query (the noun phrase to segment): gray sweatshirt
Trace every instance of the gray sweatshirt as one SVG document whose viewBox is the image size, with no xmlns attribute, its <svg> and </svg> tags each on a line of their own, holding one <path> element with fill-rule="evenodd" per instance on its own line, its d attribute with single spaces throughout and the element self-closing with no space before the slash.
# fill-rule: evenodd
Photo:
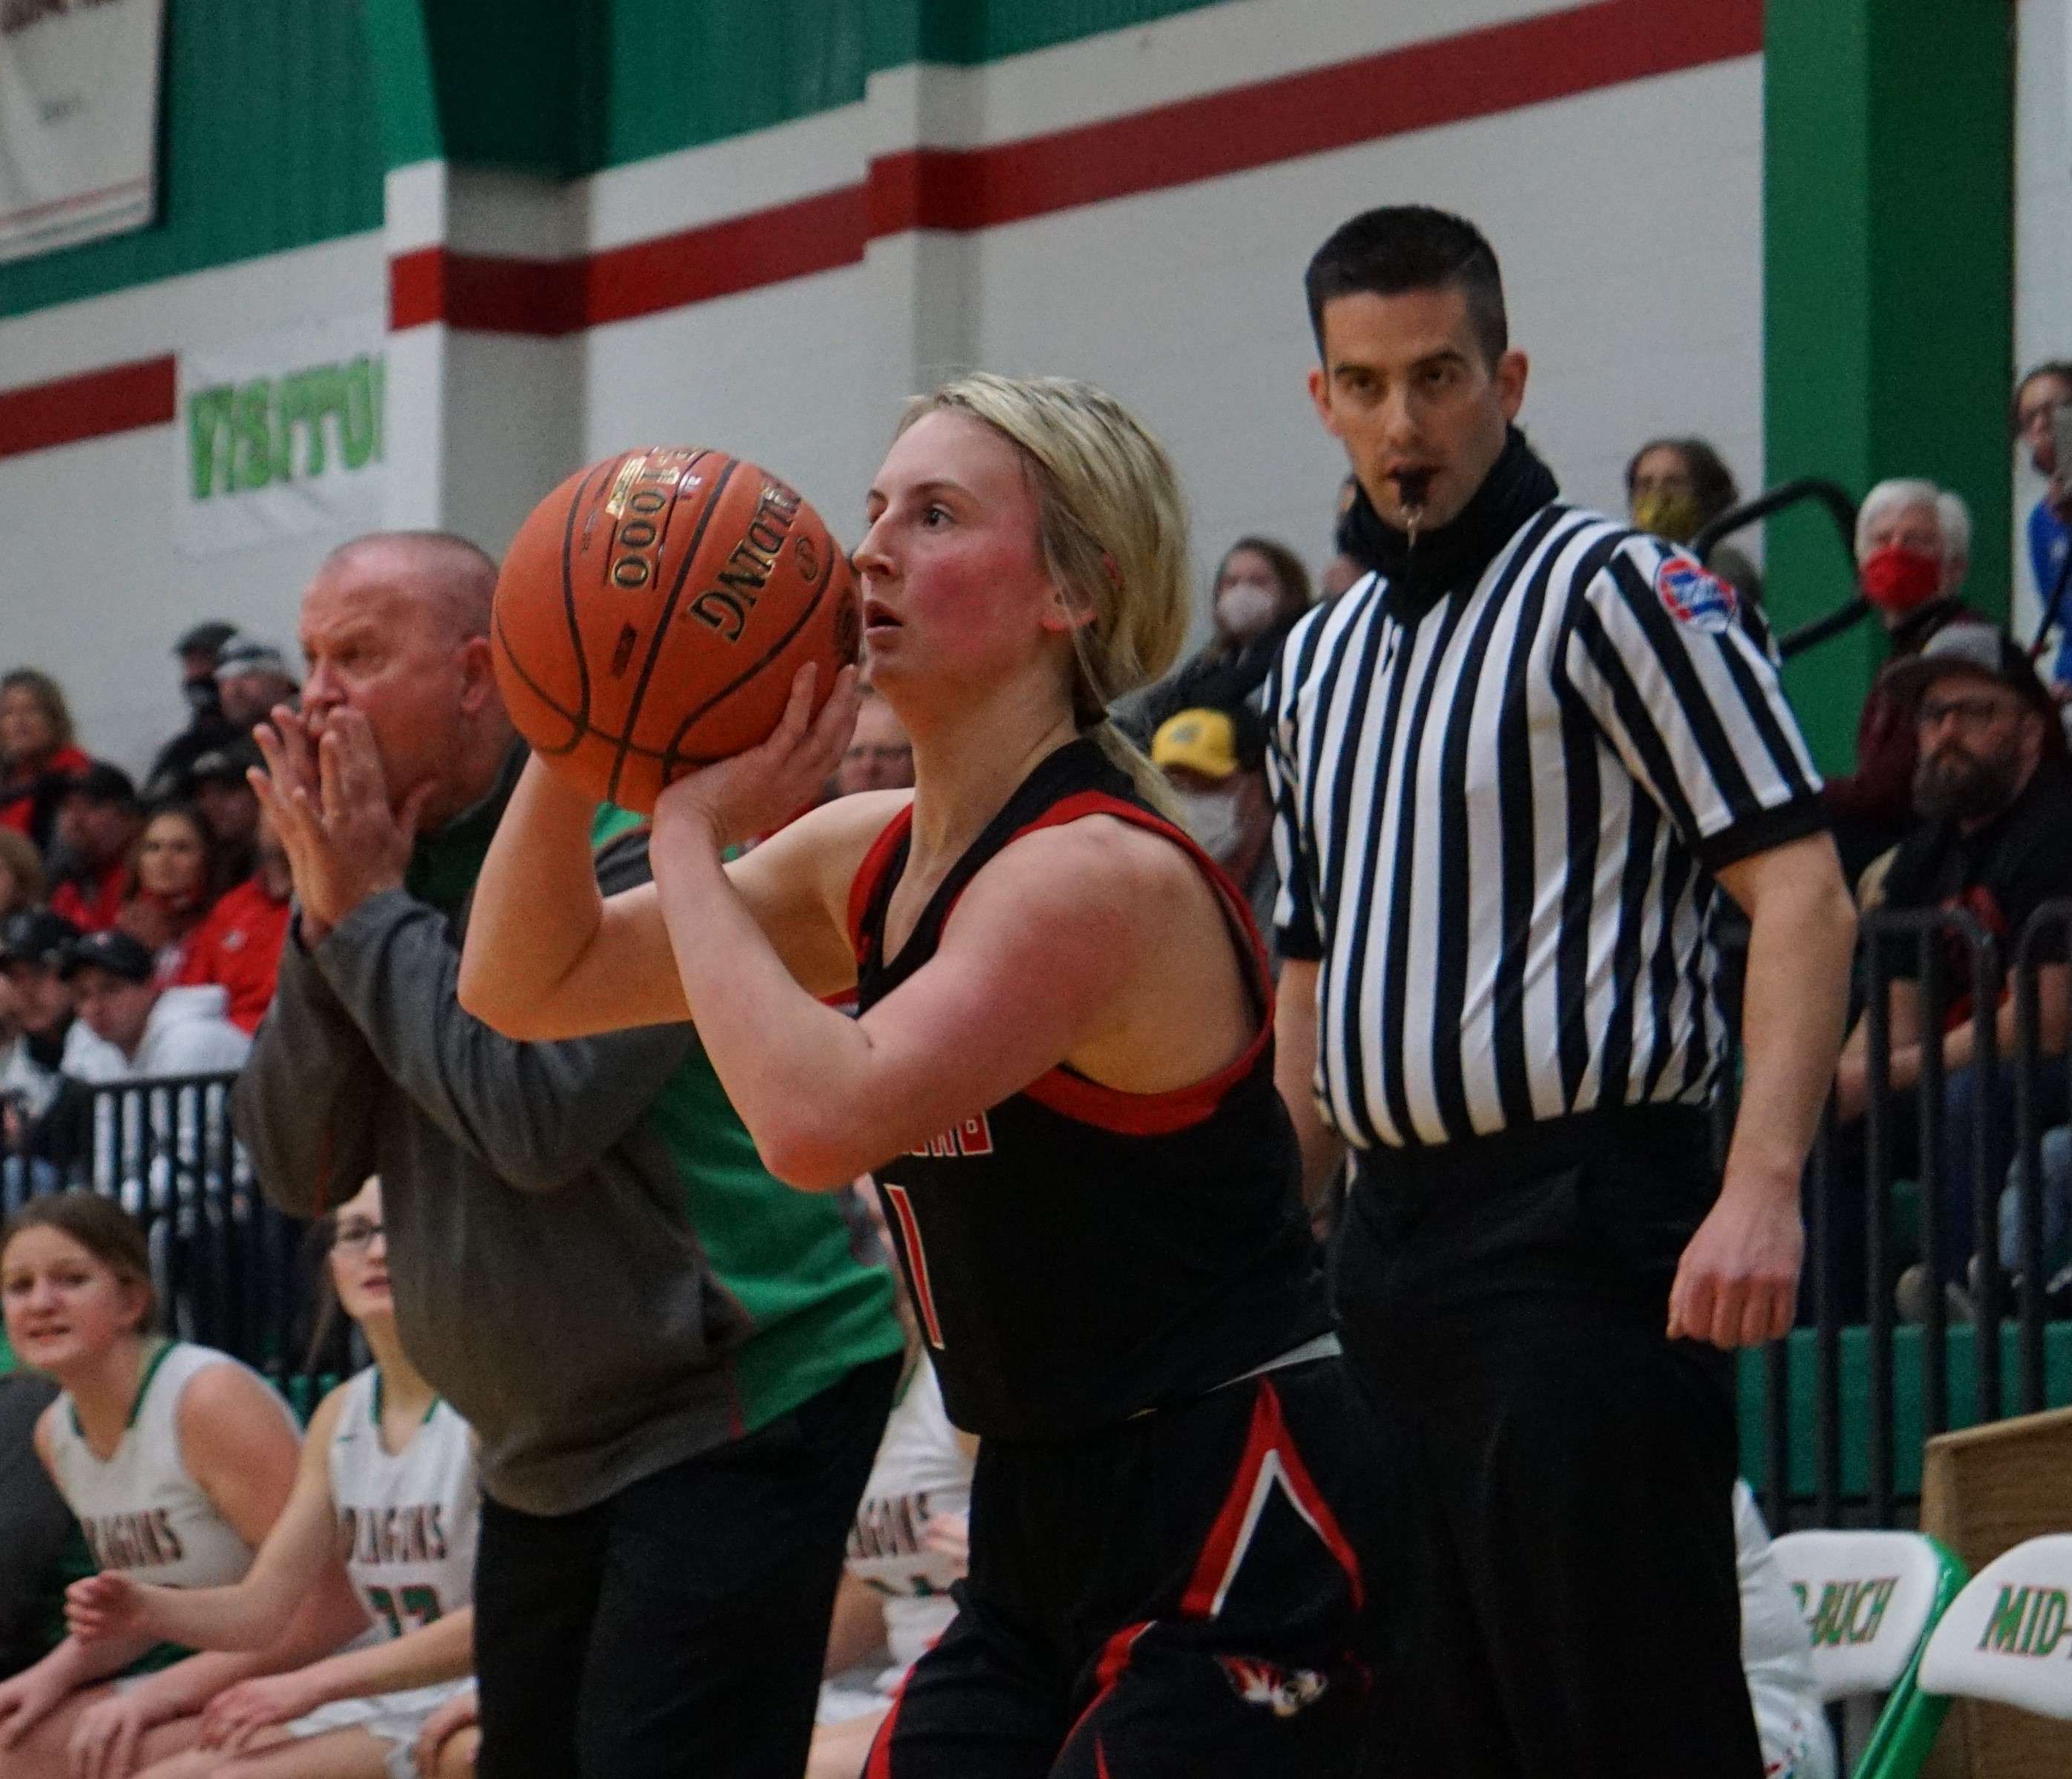
<svg viewBox="0 0 2072 1779">
<path fill-rule="evenodd" d="M 400 1334 L 414 1362 L 478 1432 L 485 1490 L 500 1504 L 535 1515 L 565 1515 L 736 1435 L 740 1421 L 723 1356 L 746 1333 L 746 1313 L 710 1275 L 689 1220 L 676 1165 L 647 1117 L 651 1104 L 696 1047 L 689 1025 L 648 1027 L 572 1042 L 527 1044 L 505 1038 L 462 1010 L 456 996 L 462 922 L 399 889 L 363 903 L 310 953 L 294 934 L 283 949 L 276 996 L 234 1095 L 234 1119 L 269 1197 L 293 1214 L 311 1216 L 350 1196 L 369 1174 L 380 1173 Z M 645 839 L 634 835 L 599 853 L 598 879 L 607 894 L 648 879 Z"/>
</svg>

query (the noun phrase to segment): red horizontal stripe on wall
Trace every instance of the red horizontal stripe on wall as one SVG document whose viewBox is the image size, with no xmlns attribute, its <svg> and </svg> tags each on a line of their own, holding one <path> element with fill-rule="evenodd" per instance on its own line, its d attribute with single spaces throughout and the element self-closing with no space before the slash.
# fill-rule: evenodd
<svg viewBox="0 0 2072 1779">
<path fill-rule="evenodd" d="M 0 458 L 22 454 L 140 428 L 171 423 L 177 413 L 177 368 L 175 358 L 169 354 L 0 392 Z"/>
<path fill-rule="evenodd" d="M 549 336 L 684 306 L 856 263 L 867 240 L 920 228 L 968 232 L 1104 200 L 1165 189 L 1754 53 L 1762 48 L 1763 0 L 1596 0 L 1593 3 L 1412 45 L 1036 138 L 970 150 L 917 148 L 874 161 L 865 185 L 844 187 L 567 262 L 446 254 L 434 248 L 398 257 L 392 272 L 392 326 L 401 328 L 438 319 L 465 329 Z"/>
<path fill-rule="evenodd" d="M 397 257 L 390 265 L 390 326 L 395 331 L 436 321 L 470 331 L 552 338 L 595 326 L 691 305 L 861 261 L 869 231 L 865 187 L 859 183 L 718 222 L 565 261 L 462 254 L 431 246 Z"/>
<path fill-rule="evenodd" d="M 600 253 L 590 257 L 584 308 L 588 324 L 598 325 L 700 302 L 858 262 L 862 258 L 868 228 L 865 189 L 861 183 L 799 199 L 721 222 Z"/>
<path fill-rule="evenodd" d="M 988 228 L 1108 199 L 1157 191 L 1408 133 L 1488 116 L 1761 51 L 1763 0 L 1600 0 L 1596 3 L 1416 44 L 1022 141 L 971 150 L 919 150 L 872 168 L 874 234 L 917 228 L 962 232 Z"/>
<path fill-rule="evenodd" d="M 401 331 L 440 320 L 446 314 L 446 252 L 442 247 L 429 246 L 393 257 L 389 262 L 389 326 L 391 331 Z"/>
</svg>

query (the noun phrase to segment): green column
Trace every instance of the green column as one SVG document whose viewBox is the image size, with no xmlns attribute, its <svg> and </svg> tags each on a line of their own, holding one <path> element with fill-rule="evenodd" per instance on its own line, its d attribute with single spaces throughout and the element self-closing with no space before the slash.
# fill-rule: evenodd
<svg viewBox="0 0 2072 1779">
<path fill-rule="evenodd" d="M 1766 440 L 1770 483 L 1815 474 L 1839 480 L 1858 499 L 1879 479 L 1921 475 L 1960 492 L 1971 504 L 1975 522 L 1969 599 L 2000 616 L 2008 602 L 2011 463 L 2005 419 L 2012 368 L 2013 88 L 2011 0 L 1767 0 L 1765 32 Z M 1860 697 L 1885 654 L 1882 632 L 1867 626 L 1798 658 L 1786 680 L 1822 769 L 1848 770 Z M 1831 609 L 1850 593 L 1847 569 L 1826 519 L 1805 511 L 1772 523 L 1767 539 L 1768 600 L 1780 631 Z"/>
</svg>

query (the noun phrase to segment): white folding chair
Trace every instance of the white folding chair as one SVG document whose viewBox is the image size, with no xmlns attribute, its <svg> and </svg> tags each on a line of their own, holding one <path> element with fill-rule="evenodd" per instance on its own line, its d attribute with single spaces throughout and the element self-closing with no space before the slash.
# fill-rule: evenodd
<svg viewBox="0 0 2072 1779">
<path fill-rule="evenodd" d="M 2054 1719 L 2072 1720 L 2072 1535 L 2054 1535 L 2027 1540 L 1993 1560 L 1968 1584 L 1937 1625 L 1920 1665 L 1918 1685 L 1937 1694 L 1998 1701 Z"/>
<path fill-rule="evenodd" d="M 1966 1572 L 1953 1554 L 1931 1537 L 1906 1532 L 1815 1530 L 1777 1538 L 1772 1549 L 1807 1621 L 1816 1682 L 1824 1701 L 1884 1694 L 1888 1699 L 1855 1770 L 1855 1779 L 1911 1779 L 1926 1758 L 1948 1707 L 1947 1697 L 1931 1696 L 1920 1686 L 1916 1674 L 1926 1636 L 1963 1588 Z"/>
</svg>

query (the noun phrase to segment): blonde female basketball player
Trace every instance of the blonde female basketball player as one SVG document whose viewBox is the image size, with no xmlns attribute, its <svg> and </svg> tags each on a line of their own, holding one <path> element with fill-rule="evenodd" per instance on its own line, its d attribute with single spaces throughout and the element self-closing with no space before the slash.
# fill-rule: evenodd
<svg viewBox="0 0 2072 1779">
<path fill-rule="evenodd" d="M 298 1438 L 286 1405 L 253 1373 L 221 1352 L 153 1336 L 155 1304 L 143 1233 L 113 1202 L 76 1191 L 31 1201 L 0 1232 L 0 1289 L 9 1338 L 23 1362 L 56 1378 L 64 1390 L 36 1424 L 36 1450 L 81 1526 L 98 1567 L 171 1588 L 215 1588 L 238 1582 L 281 1514 L 296 1472 Z M 39 1663 L 0 1687 L 0 1776 L 121 1779 L 138 1763 L 175 1752 L 195 1740 L 200 1711 L 226 1685 L 308 1661 L 349 1637 L 360 1617 L 342 1585 L 314 1592 L 268 1646 L 251 1655 L 189 1655 L 142 1629 L 89 1644 L 69 1636 Z"/>
<path fill-rule="evenodd" d="M 690 1016 L 768 1165 L 800 1189 L 832 1189 L 874 1170 L 952 1420 L 982 1439 L 973 1488 L 972 1566 L 953 1626 L 915 1668 L 870 1757 L 872 1775 L 1330 1774 L 1348 1766 L 1363 1682 L 1354 1632 L 1365 1584 L 1343 1518 L 1373 1485 L 1346 1486 L 1372 1443 L 1335 1354 L 1318 1259 L 1297 1202 L 1293 1137 L 1271 1078 L 1269 992 L 1256 938 L 1235 891 L 1145 796 L 1105 744 L 1104 705 L 1169 665 L 1186 624 L 1186 523 L 1165 452 L 1116 402 L 1084 384 L 972 376 L 912 403 L 869 495 L 860 569 L 872 676 L 913 737 L 917 788 L 828 803 L 727 867 L 721 853 L 807 803 L 838 758 L 856 704 L 848 675 L 812 721 L 808 675 L 767 745 L 678 783 L 657 807 L 654 886 L 602 903 L 588 876 L 589 805 L 533 762 L 500 832 L 480 885 L 460 982 L 462 1002 L 507 1031 L 539 1037 Z M 820 999 L 852 989 L 861 1017 L 848 1019 Z"/>
<path fill-rule="evenodd" d="M 108 1572 L 74 1584 L 67 1605 L 72 1633 L 87 1644 L 140 1633 L 199 1649 L 261 1647 L 278 1636 L 302 1598 L 329 1576 L 339 1559 L 377 1637 L 293 1672 L 248 1682 L 218 1696 L 204 1715 L 201 1750 L 146 1777 L 205 1772 L 214 1779 L 413 1779 L 412 1750 L 430 1715 L 462 1689 L 471 1669 L 472 1577 L 479 1500 L 471 1429 L 410 1365 L 400 1345 L 388 1280 L 380 1182 L 371 1179 L 335 1214 L 330 1268 L 339 1301 L 364 1334 L 376 1362 L 327 1395 L 312 1417 L 292 1496 L 248 1573 L 236 1585 L 175 1591 Z"/>
</svg>

